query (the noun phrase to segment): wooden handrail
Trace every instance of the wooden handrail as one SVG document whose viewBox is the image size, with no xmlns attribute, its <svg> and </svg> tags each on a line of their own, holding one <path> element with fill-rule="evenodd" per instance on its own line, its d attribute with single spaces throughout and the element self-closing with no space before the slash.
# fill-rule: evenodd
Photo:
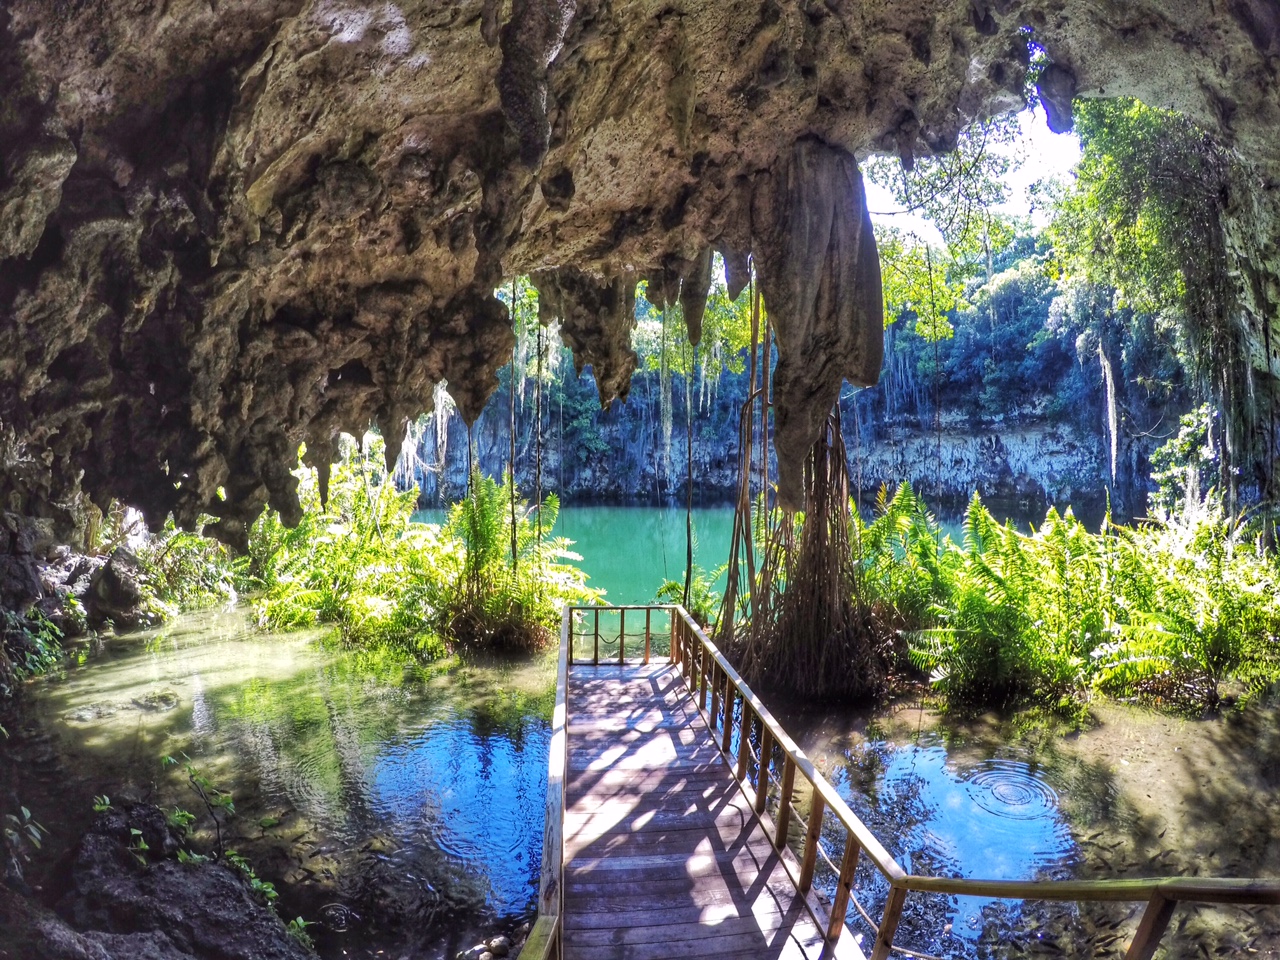
<svg viewBox="0 0 1280 960">
<path fill-rule="evenodd" d="M 1280 904 L 1280 880 L 1181 877 L 1101 880 L 1027 881 L 1001 880 L 980 880 L 909 875 L 892 884 L 908 891 L 989 897 L 1000 899 L 1093 902 L 1135 902 L 1149 899 L 1156 894 L 1175 902 L 1189 901 L 1222 904 Z"/>
<path fill-rule="evenodd" d="M 870 960 L 887 960 L 908 892 L 982 896 L 1003 899 L 1091 902 L 1143 902 L 1147 904 L 1125 960 L 1150 960 L 1178 902 L 1226 904 L 1280 904 L 1280 880 L 1179 877 L 1167 878 L 1068 881 L 1020 881 L 927 877 L 906 873 L 800 749 L 682 606 L 662 605 L 672 612 L 671 658 L 684 674 L 697 706 L 714 735 L 717 722 L 722 723 L 722 752 L 738 780 L 748 787 L 752 753 L 749 741 L 756 719 L 760 724 L 760 754 L 755 789 L 757 810 L 763 810 L 769 789 L 771 755 L 775 744 L 784 754 L 775 840 L 780 849 L 785 846 L 787 824 L 793 810 L 794 780 L 796 773 L 808 780 L 813 790 L 796 884 L 802 894 L 808 894 L 821 844 L 822 818 L 828 809 L 846 831 L 846 843 L 828 923 L 826 957 L 842 933 L 847 909 L 853 898 L 854 872 L 860 856 L 865 856 L 889 882 L 890 890 Z M 743 707 L 737 721 L 739 740 L 737 755 L 731 753 L 734 690 Z M 715 697 L 707 704 L 707 688 L 717 692 L 717 673 L 725 678 L 724 710 L 716 710 Z"/>
</svg>

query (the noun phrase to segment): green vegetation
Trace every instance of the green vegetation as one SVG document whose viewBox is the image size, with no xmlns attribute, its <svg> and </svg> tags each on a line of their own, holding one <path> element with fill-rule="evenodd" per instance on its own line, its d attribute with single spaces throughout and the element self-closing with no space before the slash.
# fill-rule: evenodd
<svg viewBox="0 0 1280 960">
<path fill-rule="evenodd" d="M 298 472 L 304 517 L 295 529 L 284 528 L 275 513 L 265 513 L 250 532 L 251 569 L 264 591 L 256 606 L 263 626 L 283 629 L 332 623 L 349 644 L 397 647 L 426 660 L 442 657 L 451 646 L 477 644 L 506 649 L 540 649 L 551 641 L 561 606 L 568 601 L 583 602 L 592 596 L 580 571 L 563 560 L 576 559 L 563 539 L 551 537 L 558 506 L 553 495 L 535 510 L 519 499 L 514 505 L 516 527 L 513 539 L 510 485 L 475 474 L 469 495 L 453 508 L 444 526 L 413 521 L 418 491 L 398 492 L 382 470 L 381 440 L 374 438 L 367 456 L 350 445 L 342 462 L 333 468 L 326 503 L 321 502 L 316 472 L 302 467 Z"/>
<path fill-rule="evenodd" d="M 1057 199 L 1050 237 L 1064 270 L 1088 282 L 1113 287 L 1119 304 L 1170 319 L 1180 354 L 1206 400 L 1211 400 L 1220 414 L 1221 428 L 1212 439 L 1224 469 L 1222 491 L 1229 507 L 1234 509 L 1242 489 L 1257 483 L 1256 496 L 1271 497 L 1273 410 L 1256 382 L 1247 339 L 1250 328 L 1268 319 L 1250 315 L 1241 295 L 1241 256 L 1232 252 L 1226 228 L 1231 207 L 1248 204 L 1238 185 L 1252 177 L 1226 145 L 1184 116 L 1127 99 L 1081 101 L 1077 104 L 1076 127 L 1083 149 L 1075 186 Z"/>
<path fill-rule="evenodd" d="M 250 586 L 246 559 L 234 557 L 226 545 L 203 535 L 204 522 L 195 532 L 178 530 L 170 517 L 163 528 L 145 541 L 137 556 L 142 571 L 144 591 L 153 598 L 150 603 L 158 620 L 168 619 L 179 612 L 235 602 L 240 592 Z"/>
<path fill-rule="evenodd" d="M 910 487 L 903 485 L 891 500 L 883 495 L 873 522 L 854 521 L 854 553 L 860 557 L 864 588 L 881 617 L 891 620 L 908 640 L 910 661 L 925 670 L 949 706 L 1037 704 L 1070 711 L 1095 691 L 1122 697 L 1138 696 L 1177 707 L 1216 707 L 1226 692 L 1245 699 L 1280 677 L 1280 566 L 1248 524 L 1231 524 L 1213 493 L 1185 514 L 1165 514 L 1131 528 L 1106 523 L 1098 533 L 1089 532 L 1070 512 L 1049 511 L 1042 526 L 1028 534 L 998 523 L 976 495 L 967 510 L 961 544 L 946 535 Z"/>
<path fill-rule="evenodd" d="M 25 617 L 9 610 L 0 610 L 0 698 L 10 696 L 17 684 L 30 677 L 42 674 L 57 664 L 62 657 L 61 632 L 38 610 L 33 610 Z"/>
</svg>

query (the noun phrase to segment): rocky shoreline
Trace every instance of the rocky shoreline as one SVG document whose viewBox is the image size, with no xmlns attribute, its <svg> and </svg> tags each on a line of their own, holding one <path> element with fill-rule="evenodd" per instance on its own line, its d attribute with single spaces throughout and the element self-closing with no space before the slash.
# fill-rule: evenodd
<svg viewBox="0 0 1280 960">
<path fill-rule="evenodd" d="M 285 924 L 241 872 L 222 862 L 207 861 L 182 863 L 175 858 L 184 841 L 157 806 L 142 803 L 104 811 L 42 891 L 28 889 L 13 865 L 0 889 L 0 960 L 297 960 L 313 957 L 314 952 L 290 934 Z"/>
</svg>

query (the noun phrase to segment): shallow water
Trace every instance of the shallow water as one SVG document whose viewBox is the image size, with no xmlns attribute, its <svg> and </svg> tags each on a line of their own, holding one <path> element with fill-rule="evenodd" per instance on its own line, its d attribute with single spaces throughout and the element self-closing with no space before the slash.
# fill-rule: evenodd
<svg viewBox="0 0 1280 960">
<path fill-rule="evenodd" d="M 1024 716 L 947 721 L 913 702 L 878 712 L 781 710 L 780 719 L 900 864 L 911 873 L 981 879 L 1095 879 L 1175 875 L 1280 877 L 1280 698 L 1247 711 L 1204 721 L 1181 720 L 1115 704 L 1097 704 L 1091 728 L 1080 731 Z M 914 894 L 908 897 L 898 944 L 942 957 L 1056 956 L 1049 943 L 1070 945 L 1066 956 L 1121 956 L 1137 924 L 1141 904 L 1060 905 Z M 1167 958 L 1244 954 L 1280 958 L 1280 910 L 1273 908 L 1183 908 L 1165 943 Z M 870 916 L 878 921 L 888 890 L 884 882 L 865 861 L 858 871 L 858 894 Z M 838 854 L 844 837 L 828 817 L 823 841 Z M 870 926 L 854 917 L 851 925 L 867 939 L 875 937 Z M 828 871 L 824 885 L 834 891 L 834 877 Z"/>
<path fill-rule="evenodd" d="M 482 934 L 512 927 L 533 916 L 538 877 L 555 664 L 551 658 L 469 662 L 432 673 L 390 658 L 348 653 L 319 642 L 316 634 L 264 634 L 250 631 L 241 612 L 185 616 L 162 630 L 108 640 L 60 676 L 32 686 L 21 714 L 5 722 L 13 735 L 0 756 L 0 781 L 51 830 L 44 867 L 88 824 L 95 794 L 176 804 L 200 815 L 202 841 L 213 842 L 212 824 L 182 771 L 186 758 L 212 782 L 233 792 L 238 815 L 224 827 L 233 846 L 281 889 L 282 915 L 326 919 L 315 931 L 325 956 L 376 956 L 378 950 L 398 949 L 413 957 L 451 956 Z"/>
</svg>

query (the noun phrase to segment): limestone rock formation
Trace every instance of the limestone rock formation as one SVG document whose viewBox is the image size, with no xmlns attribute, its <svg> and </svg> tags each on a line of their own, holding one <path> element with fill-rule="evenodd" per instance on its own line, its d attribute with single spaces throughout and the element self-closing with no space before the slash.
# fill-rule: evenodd
<svg viewBox="0 0 1280 960">
<path fill-rule="evenodd" d="M 834 248 L 784 244 L 789 203 L 816 190 L 836 205 L 858 196 L 854 159 L 876 151 L 912 156 L 948 149 L 968 119 L 1022 105 L 1030 41 L 1050 56 L 1040 93 L 1056 129 L 1069 126 L 1072 96 L 1129 94 L 1183 110 L 1220 131 L 1263 170 L 1262 209 L 1274 211 L 1280 159 L 1280 17 L 1274 0 L 918 0 L 510 0 L 166 0 L 7 0 L 0 10 L 0 494 L 4 510 L 49 520 L 62 537 L 75 532 L 81 491 L 138 505 L 155 525 L 171 510 L 182 524 L 213 513 L 224 538 L 237 542 L 265 502 L 289 520 L 299 515 L 291 466 L 300 442 L 323 464 L 336 431 L 380 424 L 392 455 L 405 420 L 429 408 L 435 384 L 444 379 L 466 418 L 481 410 L 513 343 L 505 308 L 491 293 L 504 278 L 532 272 L 581 362 L 593 365 L 604 401 L 625 396 L 631 363 L 626 306 L 634 279 L 661 277 L 668 296 L 695 303 L 710 249 L 725 253 L 731 284 L 742 284 L 747 253 L 755 256 L 785 354 L 778 395 L 779 441 L 791 455 L 805 447 L 815 411 L 846 377 L 873 377 L 874 344 L 848 325 L 870 322 L 873 288 L 848 281 L 866 267 L 865 243 L 849 267 L 851 219 Z M 784 291 L 815 283 L 827 317 L 819 325 Z M 1275 278 L 1253 282 L 1264 316 L 1275 317 Z"/>
<path fill-rule="evenodd" d="M 138 804 L 99 816 L 70 859 L 56 913 L 0 883 L 0 960 L 191 960 L 214 957 L 230 960 L 308 960 L 316 955 L 291 937 L 282 921 L 237 872 L 225 863 L 181 864 L 174 857 L 181 844 L 158 807 Z"/>
</svg>

